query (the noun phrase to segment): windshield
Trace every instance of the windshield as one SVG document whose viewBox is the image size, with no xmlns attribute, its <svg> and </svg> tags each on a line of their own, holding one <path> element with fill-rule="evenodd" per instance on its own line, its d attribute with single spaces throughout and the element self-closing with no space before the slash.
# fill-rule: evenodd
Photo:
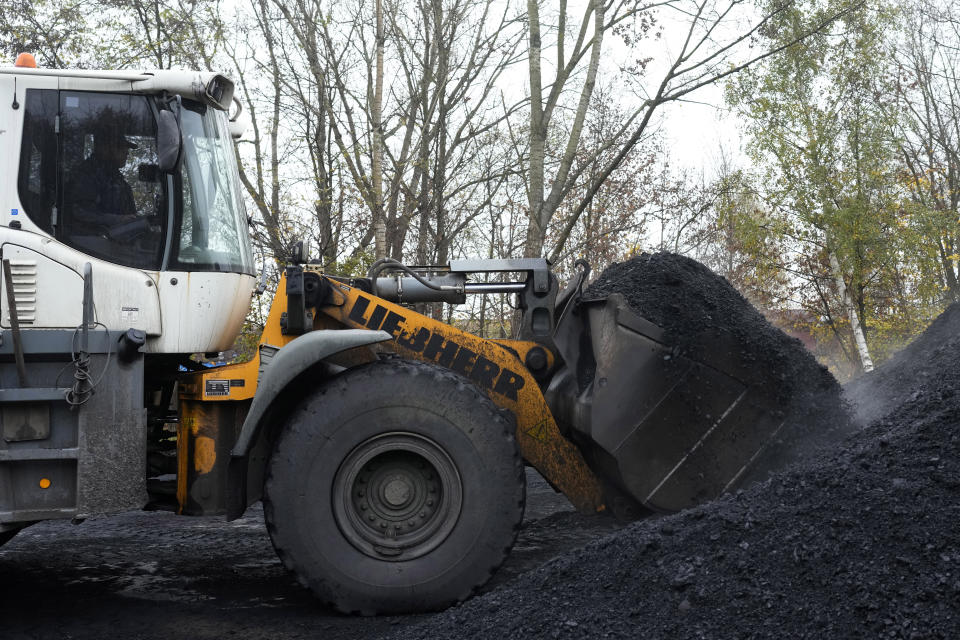
<svg viewBox="0 0 960 640">
<path fill-rule="evenodd" d="M 181 121 L 184 148 L 181 172 L 182 199 L 178 207 L 169 268 L 190 271 L 221 271 L 253 273 L 253 262 L 249 244 L 246 215 L 237 180 L 238 174 L 232 140 L 227 129 L 225 114 L 203 104 L 184 100 Z"/>
</svg>

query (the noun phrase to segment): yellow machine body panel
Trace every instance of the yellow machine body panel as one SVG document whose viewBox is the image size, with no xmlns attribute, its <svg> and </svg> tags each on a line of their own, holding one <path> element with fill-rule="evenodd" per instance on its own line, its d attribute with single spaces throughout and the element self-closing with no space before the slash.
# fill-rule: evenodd
<svg viewBox="0 0 960 640">
<path fill-rule="evenodd" d="M 180 420 L 177 431 L 177 479 L 176 496 L 179 514 L 190 513 L 190 492 L 205 489 L 205 483 L 219 488 L 226 484 L 226 469 L 229 453 L 250 403 L 256 392 L 260 365 L 260 354 L 258 349 L 248 361 L 203 369 L 183 376 L 179 384 Z M 284 346 L 296 337 L 282 334 L 281 317 L 286 305 L 285 277 L 280 280 L 258 345 Z"/>
</svg>

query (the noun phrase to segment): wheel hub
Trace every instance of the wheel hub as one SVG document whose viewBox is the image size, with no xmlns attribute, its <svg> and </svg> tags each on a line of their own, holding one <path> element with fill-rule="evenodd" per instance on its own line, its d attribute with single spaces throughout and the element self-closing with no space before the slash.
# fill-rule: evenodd
<svg viewBox="0 0 960 640">
<path fill-rule="evenodd" d="M 407 560 L 422 556 L 438 546 L 449 534 L 459 517 L 462 501 L 462 489 L 459 473 L 449 455 L 432 440 L 415 433 L 395 432 L 374 437 L 358 445 L 345 459 L 338 470 L 334 482 L 334 515 L 341 532 L 352 545 L 367 555 L 382 560 Z"/>
<path fill-rule="evenodd" d="M 401 507 L 405 505 L 410 501 L 413 489 L 406 478 L 397 478 L 389 482 L 384 489 L 383 494 L 383 499 L 393 507 Z"/>
</svg>

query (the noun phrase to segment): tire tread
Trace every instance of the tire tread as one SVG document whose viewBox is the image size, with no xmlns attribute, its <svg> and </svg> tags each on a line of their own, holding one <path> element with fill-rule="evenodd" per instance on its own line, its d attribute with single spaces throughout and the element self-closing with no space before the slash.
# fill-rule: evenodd
<svg viewBox="0 0 960 640">
<path fill-rule="evenodd" d="M 497 407 L 490 398 L 472 382 L 456 373 L 438 366 L 393 357 L 351 369 L 331 379 L 315 392 L 323 397 L 336 389 L 345 391 L 348 385 L 362 385 L 366 379 L 371 384 L 382 384 L 382 375 L 425 376 L 431 379 L 425 384 L 454 385 L 457 390 L 470 396 L 470 402 L 485 410 L 488 425 L 497 424 L 505 441 L 512 443 L 514 475 L 519 486 L 525 485 L 525 473 L 523 460 L 515 443 L 516 439 L 514 422 L 510 413 Z M 277 554 L 285 568 L 294 574 L 301 585 L 309 589 L 339 612 L 354 615 L 377 615 L 378 611 L 353 607 L 346 601 L 323 597 L 325 576 L 309 576 L 304 567 L 299 566 L 291 552 L 284 546 L 282 533 L 276 528 L 275 507 L 270 497 L 273 490 L 279 490 L 274 470 L 275 457 L 303 435 L 304 423 L 294 420 L 282 432 L 275 445 L 264 483 L 263 504 L 267 529 Z M 521 491 L 517 506 L 519 514 L 512 526 L 512 534 L 496 558 L 492 558 L 484 576 L 474 584 L 468 585 L 441 608 L 464 601 L 476 593 L 494 574 L 509 554 L 520 530 L 525 503 L 525 491 Z"/>
</svg>

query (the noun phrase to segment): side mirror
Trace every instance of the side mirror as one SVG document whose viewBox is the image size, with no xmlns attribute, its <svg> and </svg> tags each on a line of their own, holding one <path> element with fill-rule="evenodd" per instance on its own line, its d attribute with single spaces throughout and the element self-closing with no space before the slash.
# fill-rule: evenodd
<svg viewBox="0 0 960 640">
<path fill-rule="evenodd" d="M 309 238 L 294 241 L 289 247 L 288 261 L 294 264 L 303 264 L 308 262 L 311 248 Z"/>
<path fill-rule="evenodd" d="M 157 142 L 159 171 L 163 173 L 170 173 L 175 170 L 178 165 L 182 149 L 182 136 L 179 123 L 174 113 L 169 110 L 161 110 L 158 115 L 158 137 Z"/>
</svg>

